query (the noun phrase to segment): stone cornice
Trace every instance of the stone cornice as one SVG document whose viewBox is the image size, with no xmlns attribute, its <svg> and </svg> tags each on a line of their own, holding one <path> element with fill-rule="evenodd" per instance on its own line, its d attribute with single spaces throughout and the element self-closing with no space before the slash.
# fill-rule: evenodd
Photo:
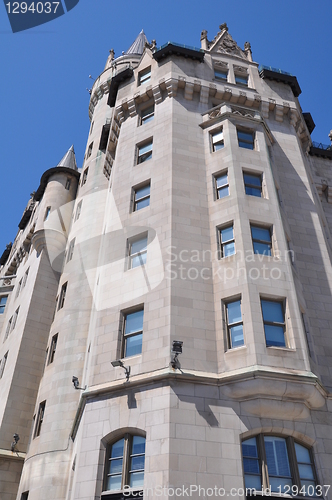
<svg viewBox="0 0 332 500">
<path fill-rule="evenodd" d="M 9 451 L 11 450 L 0 449 L 0 459 L 18 461 L 24 461 L 26 457 L 26 453 L 19 452 L 13 451 L 15 452 Z"/>
</svg>

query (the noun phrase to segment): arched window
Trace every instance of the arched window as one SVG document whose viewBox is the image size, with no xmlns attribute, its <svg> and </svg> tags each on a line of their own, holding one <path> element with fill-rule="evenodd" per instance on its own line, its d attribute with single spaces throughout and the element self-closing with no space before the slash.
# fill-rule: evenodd
<svg viewBox="0 0 332 500">
<path fill-rule="evenodd" d="M 270 488 L 272 492 L 283 494 L 289 494 L 293 496 L 302 495 L 313 497 L 320 494 L 311 450 L 304 446 L 298 443 L 291 437 L 286 438 L 277 436 L 260 434 L 258 436 L 247 439 L 242 442 L 242 450 L 245 487 L 260 490 Z"/>
<path fill-rule="evenodd" d="M 104 490 L 112 492 L 117 492 L 127 488 L 134 490 L 139 490 L 143 488 L 144 478 L 145 454 L 145 438 L 138 435 L 125 434 L 125 436 L 108 446 L 107 451 Z"/>
</svg>

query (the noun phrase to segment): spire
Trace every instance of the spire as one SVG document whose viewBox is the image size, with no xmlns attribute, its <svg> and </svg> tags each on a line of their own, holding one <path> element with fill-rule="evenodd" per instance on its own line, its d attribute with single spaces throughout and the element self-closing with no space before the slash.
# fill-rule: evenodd
<svg viewBox="0 0 332 500">
<path fill-rule="evenodd" d="M 143 53 L 145 45 L 148 41 L 144 33 L 143 28 L 142 30 L 139 34 L 136 39 L 130 47 L 125 53 L 126 54 L 137 54 L 141 55 Z"/>
<path fill-rule="evenodd" d="M 57 165 L 57 167 L 64 167 L 72 169 L 76 171 L 77 171 L 76 156 L 75 158 L 74 146 L 72 145 Z"/>
</svg>

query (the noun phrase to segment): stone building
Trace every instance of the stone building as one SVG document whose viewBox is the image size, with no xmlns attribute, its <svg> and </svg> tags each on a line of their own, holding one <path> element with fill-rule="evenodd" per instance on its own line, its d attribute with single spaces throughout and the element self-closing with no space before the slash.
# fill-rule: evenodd
<svg viewBox="0 0 332 500">
<path fill-rule="evenodd" d="M 332 198 L 331 147 L 312 143 L 310 136 L 314 126 L 310 113 L 302 113 L 298 98 L 301 90 L 295 76 L 254 62 L 249 42 L 241 50 L 224 24 L 211 42 L 203 30 L 200 49 L 169 43 L 159 47 L 141 32 L 129 50 L 116 58 L 111 50 L 105 68 L 91 88 L 89 112 L 91 123 L 82 170 L 77 168 L 73 147 L 56 166 L 45 171 L 22 216 L 14 243 L 6 248 L 0 260 L 0 500 L 118 500 L 124 498 L 217 498 L 228 495 L 240 499 L 251 496 L 255 487 L 258 495 L 285 494 L 331 499 L 332 457 L 332 275 L 331 258 Z"/>
</svg>

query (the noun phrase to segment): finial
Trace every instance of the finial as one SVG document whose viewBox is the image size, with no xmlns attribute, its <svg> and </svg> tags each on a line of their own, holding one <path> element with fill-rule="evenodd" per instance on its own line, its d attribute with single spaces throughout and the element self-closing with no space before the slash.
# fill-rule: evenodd
<svg viewBox="0 0 332 500">
<path fill-rule="evenodd" d="M 220 25 L 219 28 L 221 31 L 225 29 L 227 32 L 228 30 L 228 28 L 227 23 L 224 23 Z"/>
<path fill-rule="evenodd" d="M 207 38 L 207 32 L 208 34 L 207 30 L 202 30 L 201 35 L 201 40 L 202 40 Z"/>
<path fill-rule="evenodd" d="M 244 47 L 244 52 L 245 52 L 248 59 L 248 60 L 252 62 L 252 55 L 251 46 L 250 42 L 245 42 Z"/>
<path fill-rule="evenodd" d="M 156 41 L 154 38 L 152 41 L 151 39 L 150 48 L 152 50 L 156 48 Z"/>
<path fill-rule="evenodd" d="M 112 49 L 111 48 L 109 52 L 110 54 L 110 59 L 111 61 L 114 60 L 115 52 L 113 48 Z"/>
</svg>

